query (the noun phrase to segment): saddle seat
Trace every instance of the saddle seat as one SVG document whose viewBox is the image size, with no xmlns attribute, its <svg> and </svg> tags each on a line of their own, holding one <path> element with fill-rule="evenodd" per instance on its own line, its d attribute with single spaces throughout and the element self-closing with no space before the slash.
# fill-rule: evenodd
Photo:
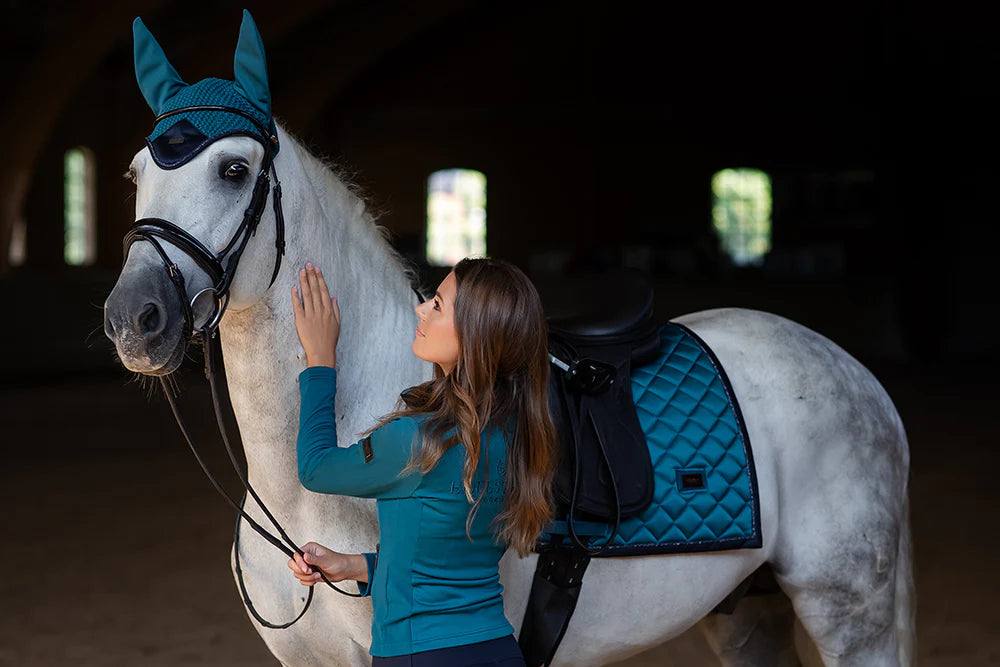
<svg viewBox="0 0 1000 667">
<path fill-rule="evenodd" d="M 603 339 L 622 336 L 640 327 L 651 319 L 653 310 L 653 289 L 648 279 L 636 272 L 623 271 L 599 275 L 590 274 L 568 278 L 539 290 L 550 327 L 572 337 L 583 337 L 589 339 Z"/>
</svg>

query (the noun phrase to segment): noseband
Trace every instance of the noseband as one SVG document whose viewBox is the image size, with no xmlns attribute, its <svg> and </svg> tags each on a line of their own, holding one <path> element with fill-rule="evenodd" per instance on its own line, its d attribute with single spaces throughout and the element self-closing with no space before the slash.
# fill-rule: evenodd
<svg viewBox="0 0 1000 667">
<path fill-rule="evenodd" d="M 179 108 L 159 115 L 155 122 L 180 113 L 192 111 L 220 111 L 239 115 L 252 122 L 268 141 L 263 162 L 255 182 L 250 202 L 242 221 L 225 247 L 217 254 L 188 232 L 170 221 L 158 218 L 137 219 L 123 239 L 124 262 L 133 244 L 139 241 L 149 241 L 160 258 L 177 292 L 184 317 L 184 341 L 199 343 L 203 346 L 205 375 L 209 381 L 217 424 L 231 462 L 245 489 L 242 499 L 238 503 L 217 481 L 197 449 L 187 429 L 165 378 L 160 378 L 162 388 L 182 433 L 200 466 L 213 486 L 238 513 L 234 535 L 235 569 L 242 599 L 253 616 L 263 627 L 283 630 L 298 621 L 306 612 L 313 598 L 314 588 L 310 587 L 307 600 L 301 612 L 292 620 L 283 624 L 272 623 L 261 617 L 254 607 L 247 591 L 240 562 L 240 524 L 243 519 L 266 540 L 290 558 L 296 553 L 303 555 L 302 550 L 292 541 L 253 488 L 238 462 L 227 435 L 217 390 L 214 348 L 217 330 L 229 302 L 231 285 L 241 257 L 250 239 L 254 236 L 265 208 L 270 186 L 270 174 L 274 174 L 273 203 L 276 227 L 275 260 L 269 288 L 275 283 L 285 249 L 281 189 L 274 166 L 278 145 L 278 138 L 256 119 L 243 111 L 227 106 L 199 105 Z M 164 249 L 160 240 L 171 244 L 194 261 L 212 279 L 212 287 L 202 290 L 189 300 L 183 274 Z M 264 528 L 243 509 L 248 494 L 253 498 L 280 535 L 280 539 Z M 213 311 L 203 323 L 195 322 L 194 303 L 207 291 L 213 294 Z M 361 597 L 361 593 L 351 593 L 334 586 L 320 570 L 321 579 L 334 590 L 351 597 Z"/>
</svg>

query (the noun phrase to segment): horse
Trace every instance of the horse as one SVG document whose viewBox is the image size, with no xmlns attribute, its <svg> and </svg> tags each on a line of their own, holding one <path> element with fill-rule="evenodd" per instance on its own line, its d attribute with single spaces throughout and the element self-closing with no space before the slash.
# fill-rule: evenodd
<svg viewBox="0 0 1000 667">
<path fill-rule="evenodd" d="M 904 426 L 887 392 L 863 365 L 825 336 L 773 313 L 724 307 L 675 317 L 709 345 L 727 372 L 755 452 L 763 548 L 704 553 L 600 558 L 591 561 L 574 615 L 554 659 L 553 665 L 603 665 L 645 652 L 698 625 L 723 665 L 796 665 L 790 605 L 826 666 L 912 665 L 915 609 L 907 485 L 909 456 Z M 248 479 L 296 541 L 315 540 L 344 553 L 373 551 L 379 533 L 373 500 L 312 493 L 297 479 L 295 448 L 299 406 L 297 376 L 306 363 L 294 326 L 290 289 L 306 260 L 321 266 L 342 310 L 335 412 L 342 446 L 392 409 L 401 390 L 431 378 L 431 366 L 411 355 L 410 346 L 416 319 L 410 272 L 354 188 L 277 123 L 275 169 L 281 173 L 286 230 L 284 259 L 271 280 L 278 221 L 269 206 L 237 266 L 219 328 L 228 386 L 246 458 Z M 170 220 L 218 254 L 226 246 L 251 198 L 252 179 L 233 179 L 233 164 L 257 174 L 267 157 L 260 141 L 237 135 L 220 137 L 182 166 L 166 170 L 154 163 L 148 146 L 137 152 L 128 170 L 136 184 L 136 217 Z M 179 291 L 152 243 L 133 243 L 105 307 L 105 327 L 125 368 L 148 376 L 167 376 L 181 365 L 187 344 L 183 300 L 213 286 L 209 274 L 176 244 L 163 240 L 160 245 L 187 280 Z M 282 665 L 368 665 L 372 612 L 370 600 L 341 596 L 320 588 L 308 613 L 286 630 L 269 629 L 250 619 L 269 650 Z M 263 617 L 288 620 L 297 615 L 306 598 L 286 566 L 286 558 L 253 532 L 246 531 L 230 557 L 235 576 L 238 559 L 249 595 Z M 507 552 L 499 564 L 506 616 L 519 633 L 538 557 Z M 739 603 L 732 615 L 709 615 L 743 580 L 766 563 L 782 591 L 769 600 Z M 264 524 L 262 511 L 248 502 L 246 513 Z"/>
</svg>

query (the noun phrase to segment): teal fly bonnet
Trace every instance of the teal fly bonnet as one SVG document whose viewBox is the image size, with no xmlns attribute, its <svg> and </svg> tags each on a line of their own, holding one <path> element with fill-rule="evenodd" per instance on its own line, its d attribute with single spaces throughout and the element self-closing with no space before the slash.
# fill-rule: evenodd
<svg viewBox="0 0 1000 667">
<path fill-rule="evenodd" d="M 244 10 L 234 61 L 235 81 L 210 77 L 189 86 L 181 79 L 161 48 L 139 17 L 133 22 L 135 71 L 142 94 L 157 117 L 157 121 L 146 142 L 156 164 L 163 169 L 174 169 L 188 162 L 210 144 L 223 137 L 237 135 L 248 136 L 260 141 L 272 159 L 278 150 L 277 135 L 271 109 L 271 101 L 263 42 L 250 12 Z M 192 106 L 220 108 L 178 111 Z"/>
</svg>

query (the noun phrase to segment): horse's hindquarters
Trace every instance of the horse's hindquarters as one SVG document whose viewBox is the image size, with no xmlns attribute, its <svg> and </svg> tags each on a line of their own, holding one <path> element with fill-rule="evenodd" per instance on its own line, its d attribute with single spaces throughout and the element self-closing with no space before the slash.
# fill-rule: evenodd
<svg viewBox="0 0 1000 667">
<path fill-rule="evenodd" d="M 906 483 L 908 475 L 908 450 L 900 418 L 887 394 L 867 369 L 827 338 L 784 318 L 754 311 L 728 309 L 699 313 L 680 318 L 711 346 L 726 370 L 742 409 L 757 461 L 763 516 L 772 515 L 777 525 L 770 546 L 764 517 L 765 545 L 779 581 L 828 664 L 898 665 L 895 632 L 897 605 L 909 606 L 909 601 L 896 599 L 896 571 L 908 571 L 911 556 L 906 535 Z"/>
</svg>

